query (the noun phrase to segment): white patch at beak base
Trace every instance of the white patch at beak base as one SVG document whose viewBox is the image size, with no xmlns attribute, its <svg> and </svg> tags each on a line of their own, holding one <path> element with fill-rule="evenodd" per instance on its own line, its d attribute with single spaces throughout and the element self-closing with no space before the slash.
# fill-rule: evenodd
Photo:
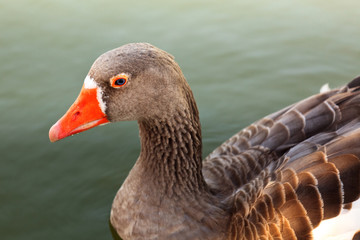
<svg viewBox="0 0 360 240">
<path fill-rule="evenodd" d="M 106 104 L 103 100 L 103 92 L 101 88 L 99 87 L 97 87 L 97 99 L 99 103 L 100 108 L 105 115 L 106 108 Z"/>
<path fill-rule="evenodd" d="M 97 85 L 93 78 L 92 78 L 88 75 L 87 75 L 84 81 L 84 88 L 87 89 L 92 89 L 97 88 Z"/>
<path fill-rule="evenodd" d="M 88 75 L 87 75 L 84 81 L 84 88 L 87 89 L 96 89 L 97 95 L 97 99 L 101 110 L 105 115 L 106 108 L 106 104 L 103 100 L 103 92 L 101 88 L 96 84 L 95 80 Z"/>
</svg>

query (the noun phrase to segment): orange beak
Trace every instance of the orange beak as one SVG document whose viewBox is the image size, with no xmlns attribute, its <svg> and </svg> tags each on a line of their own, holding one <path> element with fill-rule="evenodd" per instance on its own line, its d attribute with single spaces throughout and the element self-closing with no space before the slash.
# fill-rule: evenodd
<svg viewBox="0 0 360 240">
<path fill-rule="evenodd" d="M 97 88 L 88 89 L 83 86 L 81 91 L 77 99 L 61 119 L 58 120 L 51 128 L 49 132 L 49 137 L 51 142 L 54 142 L 64 138 L 84 131 L 99 125 L 104 124 L 109 122 L 105 113 L 101 110 L 99 102 L 97 98 Z"/>
</svg>

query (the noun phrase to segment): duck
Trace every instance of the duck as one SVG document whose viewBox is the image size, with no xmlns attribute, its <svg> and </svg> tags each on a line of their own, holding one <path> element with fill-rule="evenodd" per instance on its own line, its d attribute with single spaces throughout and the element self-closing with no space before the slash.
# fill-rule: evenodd
<svg viewBox="0 0 360 240">
<path fill-rule="evenodd" d="M 114 198 L 110 214 L 110 225 L 122 239 L 207 239 L 211 240 L 228 239 L 281 239 L 285 240 L 302 239 L 313 239 L 313 230 L 324 220 L 337 217 L 344 208 L 351 209 L 351 205 L 360 195 L 360 77 L 354 79 L 344 86 L 316 94 L 269 115 L 240 130 L 203 159 L 202 154 L 202 137 L 198 109 L 192 92 L 179 66 L 172 55 L 148 43 L 130 43 L 100 55 L 92 65 L 84 81 L 80 94 L 68 111 L 49 130 L 49 140 L 53 142 L 98 126 L 120 121 L 138 121 L 141 149 L 137 160 Z"/>
</svg>

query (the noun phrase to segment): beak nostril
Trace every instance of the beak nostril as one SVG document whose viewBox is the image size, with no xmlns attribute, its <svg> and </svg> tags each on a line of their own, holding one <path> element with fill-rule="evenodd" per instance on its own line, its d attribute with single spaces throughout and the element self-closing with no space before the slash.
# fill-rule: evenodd
<svg viewBox="0 0 360 240">
<path fill-rule="evenodd" d="M 72 120 L 76 120 L 77 118 L 80 114 L 80 112 L 78 111 L 74 113 L 72 119 Z"/>
</svg>

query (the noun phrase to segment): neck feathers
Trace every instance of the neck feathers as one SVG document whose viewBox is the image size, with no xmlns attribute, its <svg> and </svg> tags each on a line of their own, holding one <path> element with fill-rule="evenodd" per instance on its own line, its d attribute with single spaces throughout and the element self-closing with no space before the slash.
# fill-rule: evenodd
<svg viewBox="0 0 360 240">
<path fill-rule="evenodd" d="M 162 189 L 168 195 L 177 195 L 182 196 L 187 193 L 192 194 L 204 191 L 206 186 L 202 173 L 202 154 L 201 131 L 197 107 L 191 92 L 185 90 L 185 97 L 189 108 L 177 111 L 172 115 L 168 116 L 166 115 L 160 119 L 151 119 L 139 121 L 139 125 L 141 142 L 141 153 L 139 159 L 139 165 L 146 168 L 146 173 L 150 174 L 155 178 L 152 178 L 158 189 Z"/>
</svg>

